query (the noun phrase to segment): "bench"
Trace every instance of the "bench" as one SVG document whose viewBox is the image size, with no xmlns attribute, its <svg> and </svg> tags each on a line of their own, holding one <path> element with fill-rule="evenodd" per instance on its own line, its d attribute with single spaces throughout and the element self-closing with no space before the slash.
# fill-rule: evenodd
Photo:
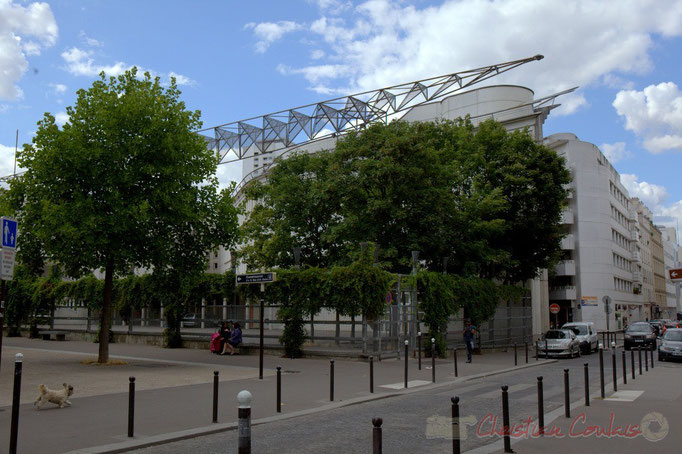
<svg viewBox="0 0 682 454">
<path fill-rule="evenodd" d="M 67 332 L 66 331 L 50 330 L 45 330 L 43 331 L 39 331 L 39 335 L 41 335 L 44 341 L 45 340 L 51 340 L 53 335 L 56 341 L 65 341 Z"/>
</svg>

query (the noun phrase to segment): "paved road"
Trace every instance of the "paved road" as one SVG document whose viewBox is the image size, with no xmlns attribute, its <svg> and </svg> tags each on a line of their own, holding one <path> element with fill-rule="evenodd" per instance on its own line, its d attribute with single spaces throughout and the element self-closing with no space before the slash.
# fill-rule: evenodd
<svg viewBox="0 0 682 454">
<path fill-rule="evenodd" d="M 598 354 L 588 356 L 462 383 L 451 389 L 435 389 L 346 407 L 306 416 L 253 426 L 253 453 L 327 453 L 370 452 L 372 444 L 372 417 L 383 417 L 383 443 L 384 453 L 413 452 L 427 453 L 450 452 L 452 441 L 442 436 L 449 433 L 450 398 L 455 395 L 460 397 L 460 414 L 474 424 L 463 442 L 463 450 L 471 450 L 500 440 L 496 438 L 474 436 L 476 423 L 498 416 L 497 428 L 501 427 L 501 384 L 509 385 L 512 424 L 537 416 L 537 376 L 543 376 L 546 414 L 562 408 L 564 401 L 563 369 L 569 369 L 571 400 L 576 401 L 584 397 L 583 364 L 588 362 L 592 396 L 599 396 L 599 367 Z M 138 454 L 166 453 L 171 454 L 189 453 L 202 454 L 237 452 L 237 432 L 232 431 L 135 451 Z M 605 357 L 607 392 L 612 393 L 610 368 L 612 356 L 607 351 Z M 622 379 L 621 356 L 618 352 L 618 377 Z M 657 367 L 682 367 L 682 364 L 666 364 Z M 480 428 L 489 430 L 493 424 L 483 423 Z M 630 364 L 628 355 L 628 378 L 630 373 Z"/>
</svg>

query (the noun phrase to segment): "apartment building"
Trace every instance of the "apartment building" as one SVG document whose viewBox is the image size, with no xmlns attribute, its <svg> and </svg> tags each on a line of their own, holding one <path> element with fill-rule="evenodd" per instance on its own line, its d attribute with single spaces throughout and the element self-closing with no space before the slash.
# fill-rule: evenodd
<svg viewBox="0 0 682 454">
<path fill-rule="evenodd" d="M 669 270 L 679 268 L 677 237 L 676 229 L 671 227 L 658 226 L 662 233 L 662 239 L 664 254 L 665 280 L 666 294 L 666 302 L 665 307 L 661 309 L 659 318 L 663 318 L 676 319 L 677 312 L 679 312 L 680 296 L 678 292 L 678 284 L 672 282 L 669 275 Z"/>
</svg>

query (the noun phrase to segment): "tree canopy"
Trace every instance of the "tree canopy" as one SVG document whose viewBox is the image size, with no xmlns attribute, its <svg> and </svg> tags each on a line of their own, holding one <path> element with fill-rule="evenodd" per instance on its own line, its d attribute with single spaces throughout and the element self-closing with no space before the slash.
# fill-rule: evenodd
<svg viewBox="0 0 682 454">
<path fill-rule="evenodd" d="M 449 258 L 448 271 L 463 276 L 472 276 L 512 283 L 534 277 L 538 269 L 550 266 L 557 256 L 561 237 L 560 218 L 567 194 L 564 186 L 571 180 L 562 158 L 523 131 L 509 132 L 491 119 L 475 127 L 467 120 L 419 123 L 393 122 L 387 125 L 374 125 L 339 140 L 334 150 L 313 154 L 297 153 L 277 162 L 265 182 L 253 184 L 246 189 L 246 199 L 257 201 L 243 226 L 243 235 L 252 241 L 243 249 L 243 258 L 252 267 L 290 266 L 293 262 L 292 246 L 301 247 L 302 263 L 312 266 L 348 265 L 361 242 L 373 242 L 378 248 L 378 261 L 392 272 L 407 272 L 411 266 L 411 251 L 418 250 L 427 270 L 442 271 L 444 258 Z"/>
<path fill-rule="evenodd" d="M 32 144 L 28 144 L 18 153 L 17 162 L 28 171 L 12 180 L 8 196 L 23 230 L 18 240 L 23 262 L 34 263 L 43 258 L 61 265 L 68 276 L 77 277 L 95 270 L 105 270 L 101 323 L 99 362 L 107 362 L 112 283 L 113 275 L 127 275 L 135 268 L 153 269 L 155 274 L 188 276 L 205 270 L 207 253 L 221 245 L 230 246 L 236 238 L 237 216 L 227 189 L 220 192 L 215 174 L 218 157 L 206 148 L 204 140 L 193 132 L 201 127 L 200 112 L 187 110 L 174 80 L 166 87 L 147 73 L 142 77 L 133 69 L 118 77 L 107 79 L 104 74 L 86 90 L 78 90 L 76 104 L 67 108 L 68 122 L 60 129 L 48 112 L 40 122 Z"/>
</svg>

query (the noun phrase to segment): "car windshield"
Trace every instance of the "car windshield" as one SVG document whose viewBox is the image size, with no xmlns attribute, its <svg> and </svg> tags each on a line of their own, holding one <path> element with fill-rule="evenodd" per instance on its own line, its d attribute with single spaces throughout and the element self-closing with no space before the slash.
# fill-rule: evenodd
<svg viewBox="0 0 682 454">
<path fill-rule="evenodd" d="M 628 332 L 649 332 L 651 331 L 651 327 L 647 324 L 632 324 L 634 325 L 630 325 L 627 329 Z"/>
<path fill-rule="evenodd" d="M 673 331 L 667 331 L 664 336 L 664 339 L 670 341 L 682 341 L 682 331 L 678 331 L 677 330 Z"/>
<path fill-rule="evenodd" d="M 574 325 L 568 326 L 564 325 L 561 329 L 569 329 L 578 335 L 584 335 L 588 334 L 588 331 L 586 326 L 582 325 Z"/>
<path fill-rule="evenodd" d="M 548 331 L 545 336 L 546 339 L 566 339 L 568 338 L 568 334 L 562 331 L 556 330 L 554 331 Z"/>
</svg>

